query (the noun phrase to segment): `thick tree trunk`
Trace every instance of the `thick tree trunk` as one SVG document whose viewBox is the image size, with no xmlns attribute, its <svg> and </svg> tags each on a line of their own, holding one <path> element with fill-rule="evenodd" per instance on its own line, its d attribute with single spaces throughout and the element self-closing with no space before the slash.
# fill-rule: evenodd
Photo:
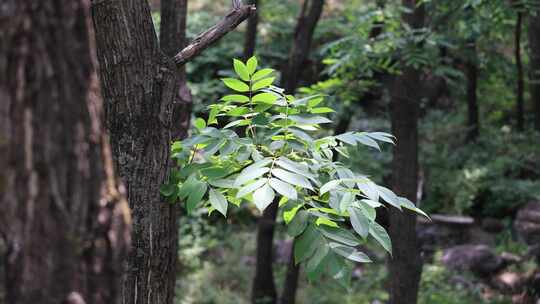
<svg viewBox="0 0 540 304">
<path fill-rule="evenodd" d="M 529 16 L 529 32 L 530 62 L 530 87 L 531 99 L 533 103 L 535 116 L 535 129 L 540 132 L 540 10 L 537 10 L 535 15 L 531 14 Z"/>
<path fill-rule="evenodd" d="M 479 133 L 480 124 L 479 119 L 479 113 L 477 99 L 477 90 L 478 70 L 478 66 L 476 54 L 476 44 L 474 40 L 471 40 L 468 47 L 471 53 L 471 58 L 466 61 L 465 66 L 465 72 L 467 83 L 466 93 L 467 103 L 467 115 L 468 113 L 467 125 L 468 129 L 466 139 L 468 142 L 473 141 L 478 137 Z"/>
<path fill-rule="evenodd" d="M 405 67 L 402 74 L 394 80 L 391 90 L 391 111 L 392 133 L 397 137 L 398 141 L 393 153 L 392 170 L 392 182 L 393 190 L 398 194 L 406 197 L 413 202 L 417 202 L 418 166 L 418 127 L 419 97 L 420 71 L 411 67 Z M 410 212 L 389 210 L 389 233 L 393 243 L 393 253 L 389 263 L 390 297 L 390 304 L 412 304 L 417 302 L 417 296 L 422 267 L 416 239 L 416 218 Z M 412 12 L 403 14 L 403 20 L 413 28 L 422 28 L 424 21 L 424 5 L 418 6 L 418 0 L 402 0 L 403 5 L 409 8 Z"/>
<path fill-rule="evenodd" d="M 105 103 L 107 125 L 110 133 L 112 150 L 116 168 L 126 185 L 129 203 L 133 216 L 133 248 L 127 260 L 127 271 L 123 284 L 123 303 L 145 303 L 149 304 L 172 303 L 174 295 L 174 287 L 176 271 L 177 241 L 177 222 L 179 206 L 166 203 L 160 196 L 159 187 L 166 181 L 169 164 L 169 147 L 174 127 L 172 116 L 175 97 L 178 90 L 178 73 L 175 64 L 160 52 L 150 16 L 148 4 L 144 1 L 133 0 L 121 1 L 93 1 L 93 12 L 96 31 L 102 90 Z"/>
<path fill-rule="evenodd" d="M 5 264 L 6 303 L 120 303 L 120 286 L 123 258 L 127 250 L 130 237 L 129 227 L 130 221 L 129 209 L 115 179 L 108 141 L 102 127 L 102 104 L 97 80 L 88 0 L 72 0 L 68 5 L 62 0 L 37 1 L 27 0 L 6 0 L 3 4 L 2 24 L 6 25 L 0 35 L 0 167 L 4 169 L 0 185 L 0 235 L 7 246 L 7 254 L 1 258 Z"/>
<path fill-rule="evenodd" d="M 179 86 L 182 80 L 180 68 L 247 18 L 256 8 L 249 6 L 235 7 L 222 21 L 195 39 L 172 58 L 168 57 L 160 50 L 151 19 L 148 3 L 142 0 L 121 0 L 111 1 L 93 0 L 93 14 L 96 31 L 101 80 L 106 107 L 106 118 L 111 137 L 111 143 L 115 165 L 126 185 L 129 203 L 133 216 L 133 249 L 127 260 L 128 269 L 123 283 L 123 303 L 152 304 L 173 303 L 175 282 L 178 235 L 177 222 L 180 206 L 166 203 L 159 194 L 159 187 L 167 181 L 170 164 L 169 146 L 173 138 L 184 136 L 187 129 L 184 109 L 190 106 L 179 101 Z M 182 32 L 178 31 L 184 22 L 182 17 L 174 17 L 173 12 L 167 9 L 162 45 L 168 54 L 173 54 L 174 39 L 181 39 Z M 165 7 L 178 8 L 177 14 L 182 14 L 182 2 L 165 2 Z"/>
<path fill-rule="evenodd" d="M 517 131 L 524 131 L 525 126 L 524 125 L 524 81 L 522 61 L 521 54 L 521 39 L 522 23 L 523 13 L 518 11 L 516 20 L 515 31 L 515 55 L 517 79 L 516 96 L 516 115 Z"/>
<path fill-rule="evenodd" d="M 243 57 L 245 61 L 246 60 L 253 56 L 256 48 L 257 34 L 258 21 L 259 21 L 258 13 L 254 13 L 248 20 L 245 36 Z M 258 7 L 258 0 L 250 0 L 249 3 Z"/>
</svg>

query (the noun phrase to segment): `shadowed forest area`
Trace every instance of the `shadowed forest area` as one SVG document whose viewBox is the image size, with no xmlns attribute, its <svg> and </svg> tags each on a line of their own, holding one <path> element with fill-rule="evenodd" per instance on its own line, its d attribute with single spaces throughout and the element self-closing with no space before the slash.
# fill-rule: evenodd
<svg viewBox="0 0 540 304">
<path fill-rule="evenodd" d="M 540 1 L 534 0 L 111 0 L 1 0 L 0 9 L 0 304 L 118 304 L 540 304 Z"/>
</svg>

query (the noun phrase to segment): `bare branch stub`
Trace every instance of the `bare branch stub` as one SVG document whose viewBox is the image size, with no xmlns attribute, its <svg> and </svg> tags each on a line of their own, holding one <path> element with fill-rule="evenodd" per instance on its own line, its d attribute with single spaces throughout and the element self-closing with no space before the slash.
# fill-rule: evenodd
<svg viewBox="0 0 540 304">
<path fill-rule="evenodd" d="M 218 23 L 199 35 L 184 48 L 174 56 L 174 60 L 177 66 L 179 67 L 185 64 L 197 56 L 212 44 L 216 42 L 228 33 L 233 30 L 253 13 L 257 10 L 254 5 L 243 5 L 237 8 L 234 8 Z"/>
</svg>

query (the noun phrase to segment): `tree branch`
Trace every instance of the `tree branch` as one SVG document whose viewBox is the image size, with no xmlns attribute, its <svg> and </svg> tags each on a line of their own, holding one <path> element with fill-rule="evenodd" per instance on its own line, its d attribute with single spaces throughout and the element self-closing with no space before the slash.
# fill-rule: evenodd
<svg viewBox="0 0 540 304">
<path fill-rule="evenodd" d="M 174 56 L 174 60 L 177 66 L 180 67 L 187 63 L 202 52 L 211 45 L 220 39 L 235 28 L 242 22 L 247 19 L 250 15 L 256 11 L 256 7 L 253 5 L 242 5 L 242 6 L 234 8 L 218 23 L 206 31 L 200 34 L 184 48 Z"/>
</svg>

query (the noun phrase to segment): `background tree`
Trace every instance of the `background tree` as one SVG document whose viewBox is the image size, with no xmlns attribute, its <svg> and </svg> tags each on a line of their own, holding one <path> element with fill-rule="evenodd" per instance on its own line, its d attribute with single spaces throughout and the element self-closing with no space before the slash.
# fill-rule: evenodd
<svg viewBox="0 0 540 304">
<path fill-rule="evenodd" d="M 396 77 L 390 89 L 391 99 L 390 110 L 392 133 L 398 138 L 398 142 L 393 151 L 392 168 L 392 188 L 398 195 L 402 195 L 412 202 L 417 202 L 418 174 L 418 131 L 419 91 L 417 86 L 420 81 L 420 70 L 403 62 L 402 74 Z M 389 232 L 393 245 L 392 255 L 389 261 L 390 299 L 391 304 L 410 304 L 417 303 L 417 298 L 422 267 L 417 243 L 416 228 L 416 218 L 406 211 L 389 210 Z M 403 0 L 402 4 L 410 11 L 403 14 L 403 20 L 412 30 L 423 28 L 425 16 L 424 5 L 415 0 Z M 416 43 L 411 39 L 411 43 Z"/>
<path fill-rule="evenodd" d="M 540 12 L 540 8 L 539 9 L 533 10 L 529 16 L 529 46 L 530 50 L 529 54 L 530 60 L 530 85 L 531 99 L 533 104 L 535 116 L 535 126 L 536 130 L 540 131 L 540 75 Z"/>
<path fill-rule="evenodd" d="M 299 78 L 309 54 L 314 32 L 321 15 L 324 4 L 324 0 L 305 0 L 297 20 L 294 36 L 287 63 L 281 72 L 281 85 L 287 94 L 294 94 L 299 81 Z M 277 295 L 274 282 L 272 254 L 273 249 L 274 229 L 278 207 L 278 202 L 274 201 L 264 212 L 258 223 L 257 238 L 257 261 L 254 279 L 252 289 L 252 300 L 254 304 L 260 301 L 268 301 L 268 303 L 275 303 Z M 299 268 L 295 264 L 292 250 L 282 297 L 281 296 L 280 303 L 294 303 L 294 299 L 297 286 Z"/>
<path fill-rule="evenodd" d="M 258 4 L 258 0 L 250 0 L 248 3 L 257 7 L 259 11 L 251 15 L 247 22 L 244 44 L 243 56 L 244 60 L 247 60 L 254 55 L 256 47 L 257 41 L 257 29 L 259 20 L 259 16 L 260 8 Z"/>
<path fill-rule="evenodd" d="M 515 57 L 517 85 L 516 88 L 516 126 L 517 130 L 521 132 L 524 131 L 525 126 L 524 117 L 524 82 L 523 67 L 521 51 L 521 44 L 523 12 L 521 7 L 516 7 L 516 20 L 514 38 L 515 39 L 514 46 L 514 53 Z"/>
<path fill-rule="evenodd" d="M 180 123 L 173 115 L 181 113 L 183 105 L 178 103 L 181 67 L 248 17 L 255 8 L 251 6 L 238 6 L 236 0 L 232 11 L 218 24 L 196 38 L 182 50 L 178 49 L 173 59 L 164 55 L 158 45 L 147 1 L 138 0 L 122 0 L 118 1 L 94 1 L 93 6 L 102 89 L 105 101 L 107 125 L 111 136 L 111 144 L 116 168 L 126 184 L 128 200 L 133 213 L 133 244 L 136 249 L 131 251 L 127 261 L 128 268 L 123 285 L 124 303 L 172 303 L 174 296 L 178 234 L 177 219 L 179 210 L 177 206 L 166 203 L 159 193 L 160 186 L 167 181 L 170 163 L 169 144 L 175 136 L 186 131 L 177 129 Z M 172 37 L 179 34 L 180 20 L 172 16 L 165 21 L 166 29 L 163 35 L 165 49 L 173 47 Z M 181 9 L 180 1 L 169 4 Z"/>
<path fill-rule="evenodd" d="M 2 211 L 0 215 L 0 235 L 7 246 L 6 255 L 1 257 L 5 267 L 6 303 L 120 303 L 120 283 L 124 255 L 127 250 L 130 237 L 130 219 L 129 208 L 115 177 L 107 137 L 102 126 L 103 110 L 96 76 L 94 47 L 88 1 L 76 0 L 67 5 L 64 1 L 54 0 L 47 1 L 9 0 L 2 3 L 5 14 L 2 18 L 3 26 L 0 47 L 0 94 L 2 98 L 0 105 L 0 166 L 3 170 L 0 200 Z"/>
</svg>

